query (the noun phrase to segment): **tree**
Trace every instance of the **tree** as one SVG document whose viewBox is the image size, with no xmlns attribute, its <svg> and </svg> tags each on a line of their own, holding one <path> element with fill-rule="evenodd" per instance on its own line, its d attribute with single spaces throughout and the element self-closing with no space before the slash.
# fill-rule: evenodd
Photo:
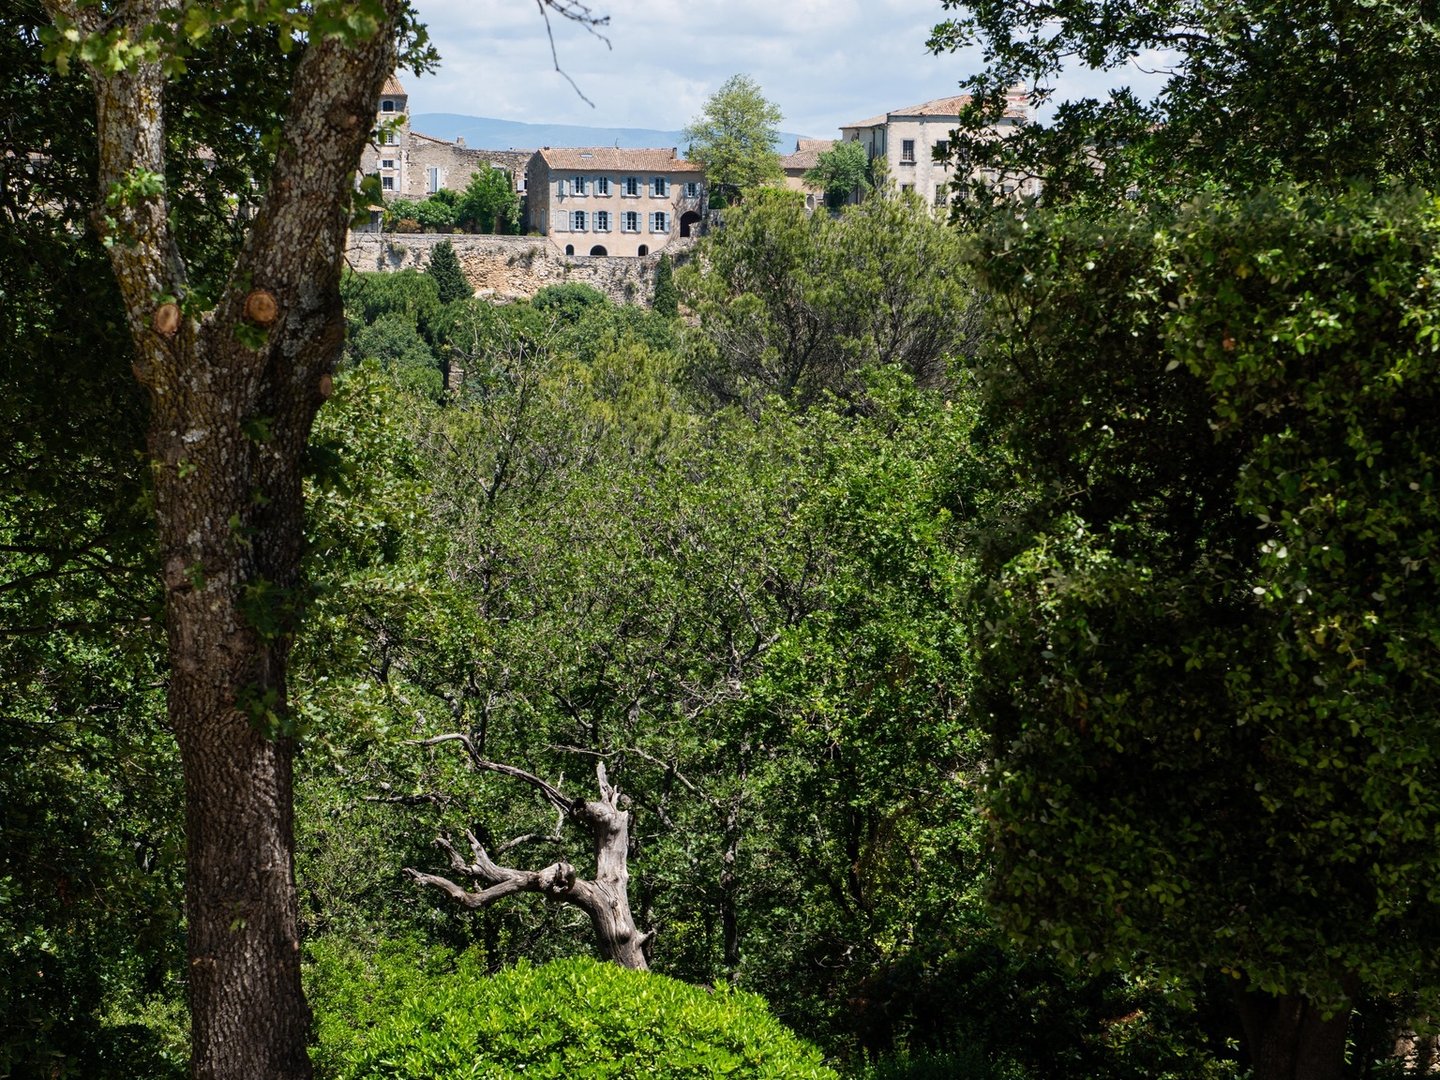
<svg viewBox="0 0 1440 1080">
<path fill-rule="evenodd" d="M 442 304 L 471 297 L 474 291 L 465 278 L 452 243 L 447 240 L 436 245 L 432 250 L 427 272 L 436 282 L 439 300 Z"/>
<path fill-rule="evenodd" d="M 679 297 L 674 281 L 673 263 L 667 253 L 661 253 L 657 267 L 652 306 L 658 314 L 672 318 L 678 317 L 679 312 L 678 307 Z"/>
<path fill-rule="evenodd" d="M 465 833 L 474 859 L 469 864 L 443 834 L 436 842 L 449 856 L 452 871 L 483 884 L 484 888 L 470 892 L 446 878 L 406 867 L 405 873 L 420 885 L 436 887 L 466 908 L 481 908 L 505 897 L 524 892 L 538 893 L 550 900 L 574 905 L 589 917 L 602 958 L 631 969 L 648 970 L 645 949 L 655 934 L 639 932 L 630 909 L 628 863 L 630 814 L 618 788 L 609 782 L 603 761 L 596 767 L 600 799 L 594 800 L 571 799 L 553 785 L 519 768 L 484 760 L 467 734 L 455 733 L 424 740 L 424 746 L 456 741 L 466 749 L 472 768 L 511 776 L 533 786 L 558 811 L 562 821 L 574 822 L 589 833 L 595 866 L 594 880 L 580 879 L 568 862 L 563 859 L 539 871 L 523 871 L 495 864 L 473 832 Z"/>
<path fill-rule="evenodd" d="M 171 213 L 178 198 L 167 188 L 166 90 L 197 41 L 244 31 L 249 23 L 200 5 L 141 4 L 114 9 L 52 0 L 50 48 L 62 73 L 73 59 L 84 63 L 96 96 L 100 202 L 96 218 L 119 288 L 134 352 L 133 371 L 150 396 L 150 451 L 170 653 L 168 711 L 185 774 L 186 886 L 194 1076 L 308 1076 L 307 1014 L 301 994 L 291 835 L 291 777 L 294 729 L 286 708 L 286 656 L 301 598 L 298 572 L 302 530 L 299 468 L 312 418 L 325 398 L 344 331 L 338 295 L 339 261 L 355 162 L 369 131 L 380 83 L 393 67 L 400 3 L 270 10 L 268 20 L 288 46 L 306 36 L 273 168 L 243 249 L 209 296 L 197 291 Z"/>
<path fill-rule="evenodd" d="M 980 588 L 970 630 L 978 641 L 974 715 L 994 740 L 986 799 L 998 861 L 994 897 L 1013 931 L 1089 961 L 1149 962 L 1191 984 L 1215 974 L 1230 982 L 1257 1080 L 1332 1080 L 1342 1074 L 1349 1009 L 1365 995 L 1418 994 L 1422 1012 L 1440 991 L 1432 940 L 1440 925 L 1431 837 L 1440 822 L 1440 747 L 1433 689 L 1440 672 L 1433 649 L 1440 504 L 1434 496 L 1432 414 L 1440 400 L 1434 349 L 1440 315 L 1428 280 L 1440 243 L 1434 204 L 1414 195 L 1333 197 L 1287 188 L 1248 200 L 1197 205 L 1176 217 L 1079 219 L 1033 213 L 993 234 L 979 264 L 1004 318 L 979 370 L 988 396 L 983 422 L 1015 464 L 998 482 L 1012 495 L 986 536 L 985 564 L 995 580 Z"/>
<path fill-rule="evenodd" d="M 502 169 L 489 167 L 478 169 L 472 176 L 456 207 L 456 219 L 461 226 L 473 232 L 490 233 L 516 230 L 519 225 L 519 198 L 514 189 L 510 173 Z"/>
<path fill-rule="evenodd" d="M 765 98 L 758 84 L 749 75 L 737 74 L 728 79 L 706 102 L 701 113 L 683 132 L 689 146 L 688 157 L 704 166 L 711 188 L 726 196 L 735 196 L 782 176 L 779 157 L 774 148 L 782 115 L 778 107 Z"/>
<path fill-rule="evenodd" d="M 1113 205 L 1142 192 L 1148 200 L 1174 201 L 1209 184 L 1240 190 L 1277 178 L 1337 185 L 1394 176 L 1431 184 L 1439 162 L 1434 135 L 1440 128 L 1440 74 L 1428 60 L 1440 45 L 1440 32 L 1423 0 L 1377 5 L 1331 0 L 1305 4 L 1266 0 L 1217 5 L 1205 0 L 1071 0 L 1056 4 L 1016 4 L 1003 0 L 944 0 L 943 6 L 962 13 L 936 27 L 929 45 L 936 52 L 978 47 L 986 57 L 984 69 L 961 84 L 974 98 L 962 112 L 961 130 L 951 144 L 952 158 L 976 170 L 976 184 L 983 188 L 995 175 L 1041 178 L 1043 199 L 1052 203 L 1084 195 Z M 1122 87 L 1104 99 L 1086 98 L 1060 103 L 1050 123 L 1025 125 L 1002 140 L 993 138 L 993 125 L 1003 119 L 1010 89 L 1020 83 L 1035 104 L 1052 98 L 1057 74 L 1076 58 L 1090 69 L 1118 71 L 1138 55 L 1165 55 L 1166 83 L 1152 102 Z M 989 192 L 975 190 L 969 208 L 990 205 Z"/>
<path fill-rule="evenodd" d="M 678 276 L 683 297 L 699 318 L 701 333 L 691 338 L 697 379 L 716 400 L 756 406 L 767 393 L 805 407 L 831 393 L 850 400 L 863 394 L 862 368 L 875 365 L 897 365 L 926 387 L 944 384 L 949 362 L 972 349 L 979 315 L 957 232 L 936 221 L 914 195 L 886 196 L 846 209 L 837 219 L 808 213 L 798 192 L 761 190 L 727 215 L 726 227 L 701 241 L 695 260 Z"/>
<path fill-rule="evenodd" d="M 866 150 L 858 141 L 841 141 L 819 155 L 815 166 L 804 175 L 805 182 L 824 188 L 827 205 L 833 208 L 839 208 L 853 196 L 863 196 L 871 190 L 870 164 Z"/>
</svg>

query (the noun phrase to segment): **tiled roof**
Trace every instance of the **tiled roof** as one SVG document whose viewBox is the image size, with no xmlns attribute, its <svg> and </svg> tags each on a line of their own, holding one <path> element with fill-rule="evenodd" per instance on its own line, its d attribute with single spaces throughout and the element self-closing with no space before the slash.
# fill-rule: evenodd
<svg viewBox="0 0 1440 1080">
<path fill-rule="evenodd" d="M 546 148 L 537 152 L 551 169 L 608 171 L 615 170 L 632 170 L 638 172 L 704 172 L 702 165 L 680 158 L 674 148 L 662 149 L 631 149 L 611 147 L 579 148 Z"/>
<path fill-rule="evenodd" d="M 885 114 L 854 123 L 842 125 L 842 129 L 879 127 L 896 118 L 923 117 L 942 117 L 957 116 L 960 109 L 970 101 L 970 95 L 957 95 L 933 100 L 914 106 L 892 110 Z M 1012 92 L 1008 97 L 1005 116 L 1022 117 L 1026 115 L 1023 101 Z"/>
<path fill-rule="evenodd" d="M 392 74 L 387 77 L 381 89 L 381 94 L 388 96 L 406 96 L 406 92 L 397 78 Z"/>
<path fill-rule="evenodd" d="M 837 140 L 821 139 L 800 139 L 795 151 L 781 158 L 781 166 L 786 170 L 808 170 L 815 167 L 821 154 L 831 149 Z"/>
</svg>

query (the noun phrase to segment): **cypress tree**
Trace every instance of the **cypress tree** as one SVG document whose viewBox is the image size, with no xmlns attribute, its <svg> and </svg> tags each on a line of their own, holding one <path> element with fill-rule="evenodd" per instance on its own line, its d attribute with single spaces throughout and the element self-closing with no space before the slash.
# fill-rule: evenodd
<svg viewBox="0 0 1440 1080">
<path fill-rule="evenodd" d="M 662 254 L 658 262 L 652 306 L 657 313 L 672 318 L 678 316 L 678 292 L 674 283 L 672 262 L 668 254 Z"/>
<path fill-rule="evenodd" d="M 458 299 L 468 298 L 473 295 L 473 291 L 464 276 L 451 242 L 447 240 L 437 244 L 433 250 L 427 272 L 435 279 L 440 301 L 445 304 Z"/>
</svg>

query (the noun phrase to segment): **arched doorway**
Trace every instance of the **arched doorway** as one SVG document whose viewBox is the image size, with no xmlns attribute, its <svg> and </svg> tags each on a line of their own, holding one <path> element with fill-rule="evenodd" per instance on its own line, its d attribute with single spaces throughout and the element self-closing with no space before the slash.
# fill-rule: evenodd
<svg viewBox="0 0 1440 1080">
<path fill-rule="evenodd" d="M 637 254 L 642 257 L 649 254 L 649 250 L 648 245 L 643 244 L 639 245 Z"/>
<path fill-rule="evenodd" d="M 596 245 L 591 248 L 589 255 L 594 256 L 606 256 L 608 253 L 605 247 L 601 245 Z"/>
<path fill-rule="evenodd" d="M 573 244 L 567 244 L 565 248 L 565 254 L 568 256 L 573 256 L 575 253 L 575 249 Z"/>
<path fill-rule="evenodd" d="M 680 237 L 691 237 L 693 228 L 699 224 L 701 220 L 701 214 L 692 210 L 685 213 L 680 220 Z"/>
</svg>

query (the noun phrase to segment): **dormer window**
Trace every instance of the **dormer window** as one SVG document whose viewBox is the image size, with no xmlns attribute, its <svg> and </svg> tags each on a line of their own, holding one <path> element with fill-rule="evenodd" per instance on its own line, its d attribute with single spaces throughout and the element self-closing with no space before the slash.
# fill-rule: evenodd
<svg viewBox="0 0 1440 1080">
<path fill-rule="evenodd" d="M 381 113 L 392 113 L 396 111 L 396 104 L 394 100 L 390 99 L 382 99 L 381 104 Z"/>
</svg>

